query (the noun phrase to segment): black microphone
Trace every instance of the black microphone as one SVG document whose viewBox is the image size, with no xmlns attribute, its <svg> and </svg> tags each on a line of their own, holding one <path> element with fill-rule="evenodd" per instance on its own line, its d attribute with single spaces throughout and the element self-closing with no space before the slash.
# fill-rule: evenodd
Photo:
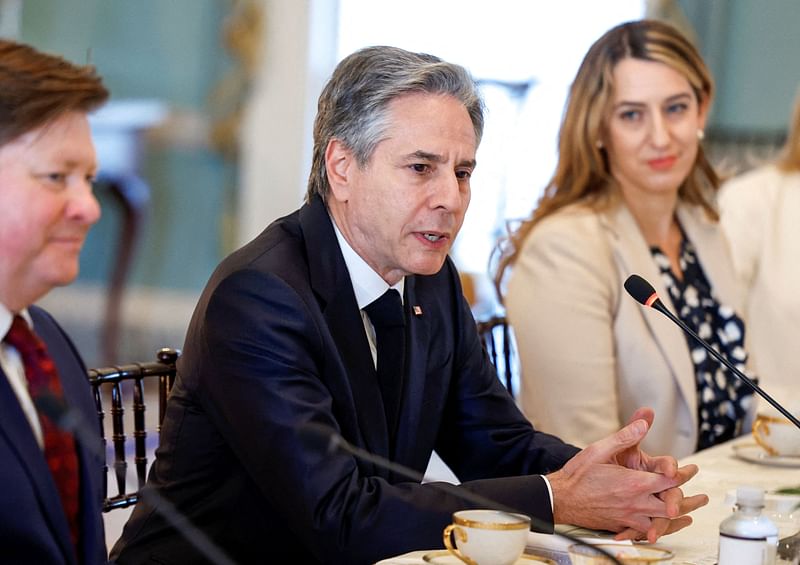
<svg viewBox="0 0 800 565">
<path fill-rule="evenodd" d="M 653 286 L 639 275 L 633 274 L 625 281 L 624 286 L 627 292 L 642 305 L 653 308 L 663 314 L 677 325 L 685 332 L 692 337 L 705 349 L 730 370 L 733 374 L 774 407 L 800 429 L 800 421 L 755 383 L 700 337 L 681 320 L 666 308 L 658 296 Z"/>
<path fill-rule="evenodd" d="M 203 531 L 198 528 L 168 500 L 162 496 L 155 490 L 145 487 L 139 490 L 140 497 L 154 508 L 162 517 L 206 558 L 211 562 L 218 565 L 236 565 L 234 561 L 225 554 Z M 49 393 L 45 393 L 32 399 L 37 410 L 48 417 L 60 429 L 73 433 L 86 448 L 101 460 L 105 460 L 105 454 L 93 432 L 88 427 L 82 414 L 68 405 L 62 400 Z"/>
<path fill-rule="evenodd" d="M 321 450 L 328 454 L 332 454 L 339 450 L 346 452 L 358 459 L 363 460 L 417 482 L 422 483 L 424 476 L 415 470 L 372 453 L 351 444 L 332 428 L 326 425 L 314 422 L 307 422 L 300 425 L 296 430 L 299 438 L 309 447 Z M 446 482 L 432 482 L 426 484 L 431 487 L 437 488 L 466 502 L 497 511 L 505 515 L 510 515 L 516 519 L 518 514 L 527 514 L 468 490 Z M 607 557 L 618 565 L 622 565 L 616 557 L 604 549 L 596 546 L 569 534 L 554 531 L 554 535 L 564 538 L 575 544 L 589 547 Z M 531 525 L 544 532 L 550 529 L 552 525 L 530 515 Z"/>
</svg>

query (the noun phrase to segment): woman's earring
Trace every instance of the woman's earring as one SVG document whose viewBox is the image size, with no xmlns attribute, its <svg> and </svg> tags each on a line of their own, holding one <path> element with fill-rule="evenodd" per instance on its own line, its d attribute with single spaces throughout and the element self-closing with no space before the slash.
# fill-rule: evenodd
<svg viewBox="0 0 800 565">
<path fill-rule="evenodd" d="M 697 132 L 697 139 L 701 141 L 705 138 L 704 130 L 702 129 L 698 129 Z"/>
</svg>

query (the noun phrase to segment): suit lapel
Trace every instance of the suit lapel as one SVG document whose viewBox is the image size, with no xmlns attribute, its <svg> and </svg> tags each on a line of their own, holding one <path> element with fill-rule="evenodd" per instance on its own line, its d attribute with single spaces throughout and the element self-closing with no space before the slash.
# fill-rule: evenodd
<svg viewBox="0 0 800 565">
<path fill-rule="evenodd" d="M 602 222 L 611 235 L 612 248 L 625 278 L 631 274 L 638 274 L 651 283 L 666 306 L 672 310 L 672 304 L 665 284 L 658 268 L 632 214 L 624 204 L 620 204 L 602 215 Z M 693 418 L 696 413 L 697 397 L 694 370 L 685 336 L 678 327 L 666 319 L 660 312 L 642 306 L 639 311 L 649 331 L 662 353 L 665 362 L 669 367 Z M 626 295 L 620 296 L 620 300 L 634 300 Z"/>
<path fill-rule="evenodd" d="M 721 237 L 719 225 L 707 218 L 701 209 L 687 206 L 679 206 L 677 212 L 679 220 L 689 240 L 693 243 L 703 270 L 711 286 L 713 296 L 722 303 L 733 308 L 741 315 L 743 300 L 743 296 L 732 268 L 732 260 L 725 239 Z"/>
<path fill-rule="evenodd" d="M 89 398 L 89 386 L 86 376 L 86 369 L 74 350 L 67 336 L 63 334 L 51 317 L 33 305 L 29 310 L 36 332 L 45 343 L 49 353 L 56 365 L 67 405 L 74 412 L 74 416 L 83 418 L 84 430 L 97 430 L 96 408 Z M 81 491 L 81 523 L 83 560 L 90 560 L 96 558 L 97 550 L 95 532 L 102 531 L 100 505 L 97 494 L 101 487 L 97 484 L 102 478 L 101 471 L 105 462 L 100 455 L 102 451 L 99 433 L 96 438 L 75 436 L 79 464 Z M 85 441 L 93 441 L 93 446 L 87 446 Z"/>
<path fill-rule="evenodd" d="M 16 457 L 17 463 L 5 461 L 1 464 L 8 465 L 19 464 L 25 469 L 35 492 L 41 511 L 49 525 L 53 536 L 57 541 L 67 562 L 74 562 L 73 553 L 68 524 L 60 502 L 59 494 L 42 451 L 37 442 L 30 425 L 4 372 L 0 368 L 0 434 L 4 436 L 7 443 Z"/>
<path fill-rule="evenodd" d="M 327 209 L 319 197 L 315 197 L 312 202 L 300 209 L 300 221 L 305 241 L 312 288 L 318 298 L 326 323 L 336 345 L 350 390 L 335 391 L 338 399 L 352 395 L 353 409 L 366 450 L 389 458 L 389 436 L 376 373 L 360 313 L 349 276 Z"/>
</svg>

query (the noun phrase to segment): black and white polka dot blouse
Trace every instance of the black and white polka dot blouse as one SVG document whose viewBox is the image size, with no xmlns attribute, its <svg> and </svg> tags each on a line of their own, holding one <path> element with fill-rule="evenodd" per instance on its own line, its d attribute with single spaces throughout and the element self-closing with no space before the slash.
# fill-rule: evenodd
<svg viewBox="0 0 800 565">
<path fill-rule="evenodd" d="M 684 235 L 682 240 L 679 260 L 683 276 L 682 280 L 675 276 L 671 268 L 669 258 L 657 247 L 651 247 L 651 252 L 659 269 L 674 308 L 679 318 L 740 370 L 744 372 L 747 355 L 743 347 L 744 339 L 744 323 L 731 308 L 720 303 L 713 297 L 711 287 L 698 260 L 693 245 Z M 691 337 L 686 335 L 695 371 L 699 427 L 697 451 L 733 438 L 741 433 L 743 423 L 753 400 L 752 391 L 711 355 Z"/>
</svg>

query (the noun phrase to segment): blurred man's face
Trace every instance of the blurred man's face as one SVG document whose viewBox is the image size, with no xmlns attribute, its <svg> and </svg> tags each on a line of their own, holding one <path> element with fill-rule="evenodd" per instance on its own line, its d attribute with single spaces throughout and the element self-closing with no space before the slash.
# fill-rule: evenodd
<svg viewBox="0 0 800 565">
<path fill-rule="evenodd" d="M 449 95 L 409 94 L 395 99 L 389 106 L 390 123 L 385 139 L 378 144 L 370 160 L 363 168 L 358 166 L 351 152 L 337 141 L 332 141 L 326 154 L 331 193 L 328 204 L 337 225 L 356 252 L 391 285 L 407 274 L 431 275 L 439 271 L 462 224 L 470 198 L 470 177 L 475 166 L 476 136 L 468 112 L 462 103 Z"/>
<path fill-rule="evenodd" d="M 89 228 L 101 217 L 99 205 L 92 192 L 92 183 L 96 170 L 96 157 L 86 114 L 79 112 L 68 112 L 41 128 L 31 131 L 0 147 L 0 301 L 15 312 L 34 302 L 54 287 L 70 283 L 77 275 L 79 254 Z"/>
</svg>

